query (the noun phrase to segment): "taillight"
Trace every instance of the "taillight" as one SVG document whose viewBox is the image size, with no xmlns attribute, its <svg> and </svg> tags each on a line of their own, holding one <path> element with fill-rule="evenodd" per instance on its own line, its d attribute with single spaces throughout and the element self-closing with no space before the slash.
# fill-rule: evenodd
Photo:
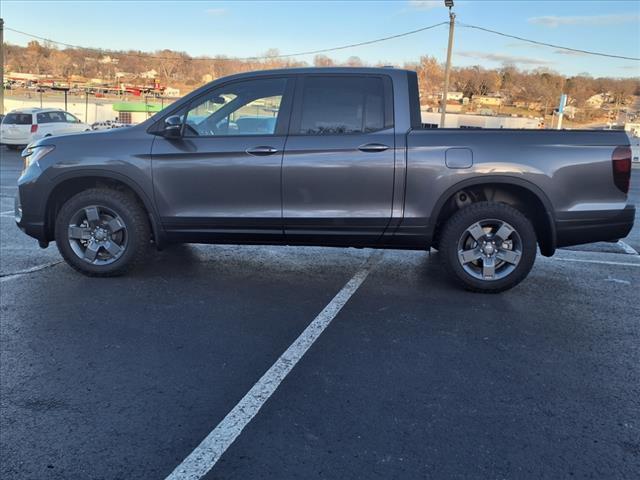
<svg viewBox="0 0 640 480">
<path fill-rule="evenodd" d="M 613 179 L 616 186 L 619 189 L 624 193 L 628 193 L 630 184 L 631 168 L 631 158 L 632 154 L 630 146 L 619 146 L 613 151 L 612 158 Z"/>
<path fill-rule="evenodd" d="M 38 125 L 36 124 L 32 124 L 31 127 L 31 133 L 36 133 L 38 128 Z"/>
</svg>

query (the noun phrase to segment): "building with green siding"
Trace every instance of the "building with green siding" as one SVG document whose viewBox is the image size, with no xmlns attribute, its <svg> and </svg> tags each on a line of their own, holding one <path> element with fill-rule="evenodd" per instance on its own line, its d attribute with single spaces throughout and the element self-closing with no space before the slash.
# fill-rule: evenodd
<svg viewBox="0 0 640 480">
<path fill-rule="evenodd" d="M 142 122 L 154 114 L 162 110 L 162 105 L 139 102 L 117 102 L 112 105 L 112 107 L 117 116 L 119 122 L 129 124 L 134 124 Z"/>
</svg>

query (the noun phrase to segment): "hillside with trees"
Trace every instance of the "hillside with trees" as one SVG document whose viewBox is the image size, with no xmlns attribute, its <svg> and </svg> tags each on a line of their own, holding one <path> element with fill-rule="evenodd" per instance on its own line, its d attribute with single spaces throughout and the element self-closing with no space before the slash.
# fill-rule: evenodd
<svg viewBox="0 0 640 480">
<path fill-rule="evenodd" d="M 280 57 L 277 50 L 272 49 L 255 59 L 241 59 L 219 56 L 211 58 L 193 57 L 184 52 L 162 50 L 151 53 L 132 50 L 124 52 L 109 52 L 77 48 L 60 49 L 51 44 L 30 41 L 27 47 L 5 44 L 5 72 L 21 72 L 52 76 L 61 79 L 101 79 L 106 83 L 114 82 L 118 74 L 134 79 L 146 72 L 155 71 L 161 84 L 175 86 L 185 93 L 213 79 L 239 72 L 263 69 L 309 66 L 307 62 Z M 549 113 L 557 103 L 561 92 L 570 96 L 570 104 L 577 108 L 584 121 L 588 121 L 603 106 L 587 102 L 595 95 L 602 94 L 604 103 L 614 105 L 619 109 L 632 104 L 632 95 L 640 95 L 640 80 L 636 78 L 594 78 L 586 74 L 567 77 L 557 72 L 544 68 L 526 71 L 511 65 L 504 65 L 499 68 L 487 68 L 479 65 L 470 67 L 453 67 L 450 91 L 460 92 L 471 101 L 475 96 L 500 95 L 507 105 L 521 105 L 528 110 Z M 426 106 L 437 106 L 444 76 L 443 65 L 432 56 L 423 56 L 417 62 L 394 66 L 416 70 L 418 74 L 421 97 Z M 342 64 L 325 55 L 315 55 L 312 66 L 324 67 L 337 65 L 362 66 L 363 62 L 355 55 Z"/>
</svg>

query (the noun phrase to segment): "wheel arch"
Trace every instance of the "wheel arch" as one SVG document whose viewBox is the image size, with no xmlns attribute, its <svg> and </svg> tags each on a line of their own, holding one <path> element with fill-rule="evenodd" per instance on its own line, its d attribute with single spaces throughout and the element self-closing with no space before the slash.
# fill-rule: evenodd
<svg viewBox="0 0 640 480">
<path fill-rule="evenodd" d="M 504 202 L 522 210 L 524 214 L 528 216 L 533 223 L 541 253 L 545 256 L 550 256 L 554 254 L 556 247 L 556 232 L 554 212 L 552 204 L 544 192 L 536 185 L 529 181 L 520 178 L 508 177 L 497 175 L 489 175 L 460 181 L 447 189 L 439 198 L 432 211 L 431 236 L 436 241 L 443 224 L 458 208 L 452 206 L 457 194 L 464 191 L 476 192 L 492 188 L 516 200 L 513 202 Z"/>
<path fill-rule="evenodd" d="M 86 189 L 99 187 L 112 188 L 128 192 L 138 201 L 147 212 L 153 235 L 154 242 L 157 248 L 162 245 L 164 236 L 157 212 L 152 201 L 146 194 L 141 186 L 125 175 L 101 170 L 86 170 L 81 173 L 62 175 L 55 178 L 55 182 L 47 198 L 45 209 L 45 233 L 48 240 L 53 240 L 55 236 L 55 218 L 59 210 L 68 199 Z"/>
</svg>

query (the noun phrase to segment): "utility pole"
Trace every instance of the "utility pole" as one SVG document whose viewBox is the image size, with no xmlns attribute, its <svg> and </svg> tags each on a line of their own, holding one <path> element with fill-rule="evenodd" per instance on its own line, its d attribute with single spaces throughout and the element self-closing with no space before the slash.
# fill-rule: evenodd
<svg viewBox="0 0 640 480">
<path fill-rule="evenodd" d="M 567 102 L 567 95 L 565 94 L 561 94 L 558 110 L 558 119 L 556 129 L 558 130 L 562 129 L 562 123 L 564 114 L 564 110 Z"/>
<path fill-rule="evenodd" d="M 449 86 L 450 73 L 454 31 L 456 14 L 451 11 L 454 4 L 453 0 L 445 0 L 445 6 L 449 8 L 449 16 L 450 20 L 449 25 L 449 32 L 447 56 L 445 71 L 444 88 L 441 103 L 441 109 L 440 128 L 444 128 L 445 124 L 446 110 L 447 98 Z"/>
<path fill-rule="evenodd" d="M 4 24 L 4 20 L 0 17 L 0 80 L 1 84 L 0 93 L 0 114 L 4 114 L 4 43 L 3 36 Z"/>
</svg>

